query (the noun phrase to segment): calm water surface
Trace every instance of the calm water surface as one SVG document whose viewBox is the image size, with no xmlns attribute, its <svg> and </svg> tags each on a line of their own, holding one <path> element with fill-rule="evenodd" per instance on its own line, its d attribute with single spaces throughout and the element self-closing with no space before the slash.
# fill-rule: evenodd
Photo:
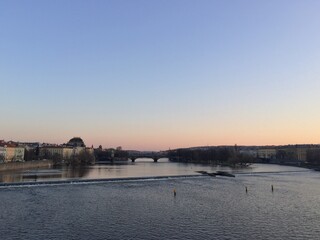
<svg viewBox="0 0 320 240">
<path fill-rule="evenodd" d="M 223 167 L 198 164 L 175 163 L 167 161 L 169 159 L 160 159 L 158 163 L 154 163 L 152 159 L 137 159 L 135 163 L 129 161 L 115 164 L 101 164 L 85 167 L 67 167 L 52 169 L 32 169 L 20 171 L 8 172 L 0 172 L 0 182 L 10 183 L 11 182 L 28 182 L 51 181 L 74 179 L 94 179 L 117 178 L 136 177 L 163 176 L 186 175 L 192 175 L 197 174 L 196 171 L 203 170 L 210 172 L 213 172 L 219 170 L 229 171 L 236 174 L 242 172 L 246 173 L 263 172 L 275 172 L 284 171 L 283 166 L 271 165 L 262 165 L 257 164 L 245 169 L 232 169 L 228 167 Z M 290 167 L 285 167 L 286 171 L 300 171 L 305 169 Z"/>
<path fill-rule="evenodd" d="M 43 185 L 11 187 L 0 187 L 0 227 L 1 239 L 319 239 L 320 229 L 320 190 L 319 186 L 320 174 L 314 171 L 291 167 L 271 165 L 253 165 L 251 169 L 245 170 L 233 170 L 237 173 L 235 178 L 220 177 L 195 177 L 157 180 L 152 179 L 136 181 L 128 181 L 50 185 Z M 134 165 L 118 166 L 106 166 L 91 170 L 84 176 L 91 178 L 102 172 L 107 172 L 111 176 L 125 176 L 142 172 L 146 175 L 152 175 L 157 172 L 164 174 L 164 169 L 171 169 L 168 173 L 175 175 L 179 172 L 183 174 L 193 173 L 200 168 L 210 171 L 212 167 L 208 166 L 165 163 L 163 165 L 143 162 Z M 173 197 L 173 189 L 177 190 L 177 196 Z M 140 167 L 152 172 L 147 172 L 138 168 Z M 134 169 L 134 173 L 130 172 L 130 166 Z M 275 187 L 271 192 L 271 185 Z M 247 194 L 244 187 L 248 189 Z"/>
</svg>

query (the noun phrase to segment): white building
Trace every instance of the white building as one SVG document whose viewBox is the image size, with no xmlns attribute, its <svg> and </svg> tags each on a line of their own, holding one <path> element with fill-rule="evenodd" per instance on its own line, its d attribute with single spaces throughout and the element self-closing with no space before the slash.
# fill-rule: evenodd
<svg viewBox="0 0 320 240">
<path fill-rule="evenodd" d="M 24 157 L 25 151 L 24 147 L 19 147 L 18 145 L 14 144 L 7 144 L 5 143 L 0 145 L 0 162 L 11 162 L 24 161 Z"/>
</svg>

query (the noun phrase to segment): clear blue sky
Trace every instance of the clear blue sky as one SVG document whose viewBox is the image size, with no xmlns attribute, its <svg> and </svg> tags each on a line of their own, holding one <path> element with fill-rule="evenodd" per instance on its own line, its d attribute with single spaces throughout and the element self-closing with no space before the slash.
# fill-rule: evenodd
<svg viewBox="0 0 320 240">
<path fill-rule="evenodd" d="M 165 0 L 152 1 L 148 0 L 85 1 L 79 0 L 35 1 L 1 0 L 0 5 L 0 139 L 64 143 L 74 136 L 81 136 L 88 145 L 111 147 L 122 146 L 126 149 L 164 150 L 169 148 L 205 145 L 240 144 L 265 144 L 320 143 L 320 113 L 318 108 L 320 103 L 320 1 L 314 0 L 261 1 Z"/>
</svg>

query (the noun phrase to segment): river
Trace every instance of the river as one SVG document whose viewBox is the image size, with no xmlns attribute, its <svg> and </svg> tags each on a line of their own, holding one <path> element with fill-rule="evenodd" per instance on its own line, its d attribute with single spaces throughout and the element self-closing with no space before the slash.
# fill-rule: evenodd
<svg viewBox="0 0 320 240">
<path fill-rule="evenodd" d="M 138 159 L 134 162 L 129 161 L 110 164 L 111 163 L 102 164 L 98 164 L 90 166 L 72 167 L 61 167 L 46 169 L 41 168 L 39 169 L 32 169 L 0 172 L 0 183 L 28 182 L 56 181 L 78 179 L 105 179 L 116 178 L 139 177 L 167 176 L 186 175 L 193 175 L 198 173 L 195 171 L 205 171 L 212 172 L 221 170 L 231 172 L 235 174 L 242 173 L 267 172 L 275 172 L 283 171 L 283 166 L 256 164 L 248 168 L 238 168 L 232 169 L 228 167 L 213 166 L 211 165 L 178 163 L 174 162 L 170 162 L 165 158 L 156 163 L 154 163 L 152 159 Z M 287 171 L 300 171 L 302 168 L 286 167 Z"/>
<path fill-rule="evenodd" d="M 98 178 L 122 178 L 117 181 L 103 181 L 94 183 L 22 185 L 0 186 L 0 225 L 1 239 L 319 239 L 320 229 L 320 203 L 319 172 L 301 168 L 273 165 L 254 164 L 249 169 L 233 169 L 236 178 L 203 176 L 197 177 L 178 177 L 155 179 L 151 176 L 180 175 L 194 175 L 197 170 L 216 171 L 216 167 L 204 165 L 173 163 L 166 161 L 156 163 L 146 160 L 142 160 L 135 163 L 93 166 L 75 178 L 91 179 Z M 64 172 L 60 178 L 48 178 L 52 181 L 71 178 L 66 175 L 69 170 L 59 169 Z M 150 178 L 139 180 L 125 180 L 125 177 L 141 177 L 150 175 Z M 40 177 L 36 181 L 49 180 Z M 175 188 L 177 195 L 172 194 Z"/>
</svg>

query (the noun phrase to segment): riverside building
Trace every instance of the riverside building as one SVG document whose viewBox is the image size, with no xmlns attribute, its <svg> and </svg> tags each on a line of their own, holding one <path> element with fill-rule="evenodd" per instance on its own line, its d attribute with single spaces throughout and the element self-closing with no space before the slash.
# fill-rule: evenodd
<svg viewBox="0 0 320 240">
<path fill-rule="evenodd" d="M 79 137 L 74 137 L 68 141 L 68 143 L 60 145 L 52 144 L 42 144 L 39 149 L 39 155 L 40 159 L 44 159 L 59 158 L 62 160 L 67 160 L 72 158 L 78 155 L 83 151 L 89 152 L 89 153 L 93 155 L 94 153 L 93 148 L 87 148 L 84 143 L 82 139 Z"/>
<path fill-rule="evenodd" d="M 24 147 L 19 146 L 17 143 L 11 142 L 6 142 L 2 140 L 1 142 L 0 140 L 0 162 L 19 162 L 24 161 L 24 157 L 25 151 Z"/>
</svg>

